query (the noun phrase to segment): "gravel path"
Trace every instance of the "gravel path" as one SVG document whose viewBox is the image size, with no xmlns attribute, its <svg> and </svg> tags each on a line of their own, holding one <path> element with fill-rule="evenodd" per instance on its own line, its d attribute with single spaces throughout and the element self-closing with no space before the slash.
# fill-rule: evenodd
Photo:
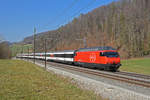
<svg viewBox="0 0 150 100">
<path fill-rule="evenodd" d="M 70 71 L 65 69 L 52 66 L 48 64 L 47 65 L 47 71 L 52 71 L 58 74 L 63 75 L 67 77 L 69 77 L 73 79 L 72 82 L 78 84 L 78 86 L 84 89 L 92 90 L 93 91 L 97 94 L 101 95 L 102 97 L 107 98 L 111 100 L 150 100 L 150 89 L 146 88 L 140 87 L 133 85 L 108 79 L 104 78 L 97 77 L 90 75 L 85 74 L 78 72 Z M 36 64 L 42 67 L 44 67 L 44 65 L 40 63 L 36 62 Z"/>
</svg>

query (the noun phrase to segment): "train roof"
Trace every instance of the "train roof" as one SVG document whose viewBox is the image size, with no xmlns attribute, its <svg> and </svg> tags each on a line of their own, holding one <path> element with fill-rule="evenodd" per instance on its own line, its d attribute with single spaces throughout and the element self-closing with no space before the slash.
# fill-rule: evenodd
<svg viewBox="0 0 150 100">
<path fill-rule="evenodd" d="M 73 54 L 74 52 L 74 50 L 67 50 L 63 51 L 59 51 L 53 52 L 47 52 L 50 54 Z"/>
<path fill-rule="evenodd" d="M 81 48 L 77 50 L 77 52 L 80 51 L 94 51 L 107 50 L 117 50 L 109 46 L 105 46 L 103 47 L 97 47 L 85 48 Z"/>
<path fill-rule="evenodd" d="M 66 50 L 64 51 L 60 51 L 52 52 L 48 52 L 45 54 L 73 54 L 74 52 L 74 50 Z M 42 55 L 40 54 L 44 55 L 45 53 L 37 53 L 35 54 Z"/>
</svg>

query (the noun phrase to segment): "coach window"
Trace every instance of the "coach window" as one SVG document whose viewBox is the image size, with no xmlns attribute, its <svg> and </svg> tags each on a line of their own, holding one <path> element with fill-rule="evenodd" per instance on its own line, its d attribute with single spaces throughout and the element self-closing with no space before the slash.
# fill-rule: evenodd
<svg viewBox="0 0 150 100">
<path fill-rule="evenodd" d="M 67 54 L 66 53 L 65 58 L 73 58 L 73 54 Z"/>
</svg>

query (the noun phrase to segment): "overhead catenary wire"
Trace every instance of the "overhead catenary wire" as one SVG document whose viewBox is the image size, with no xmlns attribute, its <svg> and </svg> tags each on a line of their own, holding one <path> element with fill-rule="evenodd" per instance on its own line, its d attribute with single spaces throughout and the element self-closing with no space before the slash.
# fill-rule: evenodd
<svg viewBox="0 0 150 100">
<path fill-rule="evenodd" d="M 73 8 L 73 6 L 80 0 L 73 0 L 73 2 L 67 7 L 59 14 L 52 19 L 54 20 L 52 20 L 45 25 L 39 27 L 39 29 L 42 28 L 49 26 L 51 24 L 52 24 L 58 20 L 58 18 L 59 18 L 64 15 L 71 9 Z"/>
<path fill-rule="evenodd" d="M 83 10 L 85 9 L 94 3 L 96 0 L 92 0 L 92 1 L 88 3 L 84 8 L 83 6 L 80 10 L 79 8 L 79 11 L 78 11 L 71 16 L 71 18 L 74 17 Z"/>
<path fill-rule="evenodd" d="M 93 4 L 96 0 L 93 0 L 90 2 L 85 6 L 81 8 L 71 16 L 66 20 L 68 20 L 72 19 L 73 18 L 77 15 L 83 10 L 84 10 Z M 66 21 L 65 19 L 62 24 L 62 25 L 66 23 Z M 61 24 L 57 25 L 54 27 L 59 27 L 60 25 Z"/>
</svg>

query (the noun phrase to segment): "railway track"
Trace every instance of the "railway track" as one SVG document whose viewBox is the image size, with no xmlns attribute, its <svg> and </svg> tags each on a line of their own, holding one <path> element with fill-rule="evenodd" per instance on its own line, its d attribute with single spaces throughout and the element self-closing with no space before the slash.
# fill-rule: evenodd
<svg viewBox="0 0 150 100">
<path fill-rule="evenodd" d="M 146 75 L 140 74 L 129 72 L 114 72 L 117 74 L 129 76 L 140 78 L 146 79 L 150 80 L 150 75 Z"/>
<path fill-rule="evenodd" d="M 51 62 L 47 62 L 47 64 L 57 67 L 66 69 L 75 71 L 91 75 L 100 76 L 98 77 L 103 77 L 119 81 L 128 83 L 133 84 L 144 87 L 150 88 L 150 76 L 146 75 L 139 74 L 133 73 L 124 72 L 120 72 L 110 73 L 112 72 L 99 71 L 86 68 L 79 67 L 70 65 L 68 65 L 60 63 Z M 39 61 L 39 62 L 44 64 L 44 62 L 42 61 L 37 60 Z"/>
</svg>

